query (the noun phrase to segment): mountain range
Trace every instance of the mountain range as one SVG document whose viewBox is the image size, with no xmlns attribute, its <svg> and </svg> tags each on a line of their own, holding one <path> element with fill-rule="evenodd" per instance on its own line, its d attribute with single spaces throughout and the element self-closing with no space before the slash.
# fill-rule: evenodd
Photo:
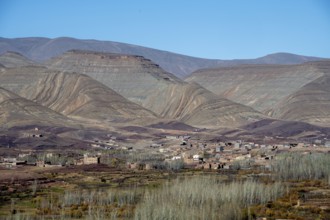
<svg viewBox="0 0 330 220">
<path fill-rule="evenodd" d="M 8 137 L 7 130 L 18 131 L 11 133 L 12 138 L 21 137 L 25 130 L 34 127 L 44 127 L 48 132 L 52 129 L 52 145 L 58 140 L 63 144 L 72 144 L 73 140 L 84 140 L 97 134 L 103 136 L 114 132 L 130 138 L 153 139 L 167 132 L 204 131 L 208 134 L 231 137 L 262 138 L 267 135 L 282 136 L 288 138 L 322 138 L 330 136 L 330 60 L 284 53 L 279 53 L 252 60 L 210 60 L 186 56 L 128 44 L 90 40 L 81 40 L 70 38 L 30 38 L 12 39 L 0 38 L 0 113 L 0 143 Z"/>
</svg>

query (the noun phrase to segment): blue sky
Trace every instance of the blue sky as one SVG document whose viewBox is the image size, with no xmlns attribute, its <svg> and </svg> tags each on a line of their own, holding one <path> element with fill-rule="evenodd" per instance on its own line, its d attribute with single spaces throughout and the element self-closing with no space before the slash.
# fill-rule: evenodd
<svg viewBox="0 0 330 220">
<path fill-rule="evenodd" d="M 134 44 L 198 57 L 224 59 L 245 58 L 253 58 L 276 52 L 287 52 L 311 56 L 330 57 L 330 1 L 325 0 L 196 0 L 67 0 L 0 0 L 0 36 L 9 38 L 37 36 L 54 38 L 64 36 L 85 39 L 107 40 Z"/>
</svg>

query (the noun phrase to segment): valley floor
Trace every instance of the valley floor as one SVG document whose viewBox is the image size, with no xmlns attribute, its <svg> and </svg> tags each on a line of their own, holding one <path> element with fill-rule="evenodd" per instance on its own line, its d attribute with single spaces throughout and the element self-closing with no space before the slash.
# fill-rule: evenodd
<svg viewBox="0 0 330 220">
<path fill-rule="evenodd" d="M 0 184 L 1 193 L 0 210 L 0 219 L 138 219 L 158 219 L 162 216 L 167 219 L 183 219 L 190 216 L 189 212 L 184 215 L 175 212 L 169 217 L 170 210 L 179 211 L 170 204 L 178 205 L 184 210 L 198 210 L 191 219 L 200 219 L 204 216 L 210 219 L 224 219 L 229 218 L 240 219 L 330 219 L 330 180 L 324 178 L 299 180 L 287 180 L 275 181 L 271 173 L 255 169 L 243 170 L 182 169 L 178 171 L 168 170 L 134 170 L 101 164 L 56 168 L 24 167 L 18 167 L 14 169 L 0 169 Z M 224 192 L 231 198 L 231 202 L 219 199 Z M 175 196 L 169 199 L 164 195 Z M 211 211 L 208 216 L 204 211 Z M 219 198 L 213 197 L 219 193 Z M 156 196 L 163 195 L 162 199 Z M 264 191 L 258 191 L 265 187 Z M 215 209 L 209 210 L 209 206 Z M 269 194 L 270 190 L 274 195 Z M 152 198 L 152 204 L 149 203 Z M 205 201 L 206 205 L 202 205 Z"/>
</svg>

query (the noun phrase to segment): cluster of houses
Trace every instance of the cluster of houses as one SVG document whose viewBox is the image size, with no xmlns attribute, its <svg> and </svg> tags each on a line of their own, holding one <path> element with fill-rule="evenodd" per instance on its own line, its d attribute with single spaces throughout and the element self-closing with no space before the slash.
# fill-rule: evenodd
<svg viewBox="0 0 330 220">
<path fill-rule="evenodd" d="M 0 165 L 1 166 L 7 168 L 11 168 L 21 165 L 25 165 L 28 163 L 25 161 L 19 160 L 15 157 L 3 157 L 5 158 L 1 158 Z"/>
<path fill-rule="evenodd" d="M 80 155 L 74 155 L 76 156 L 66 154 L 61 155 L 60 153 L 46 153 L 40 158 L 39 152 L 32 152 L 27 153 L 21 153 L 16 156 L 0 156 L 0 166 L 6 168 L 15 168 L 19 166 L 25 166 L 48 167 L 57 167 L 68 166 L 79 165 L 100 164 L 100 155 L 93 155 L 91 156 L 87 153 L 82 156 Z M 28 158 L 35 158 L 31 159 Z"/>
<path fill-rule="evenodd" d="M 252 167 L 258 167 L 264 169 L 270 169 L 270 161 L 274 159 L 279 152 L 300 150 L 298 151 L 306 152 L 317 149 L 325 149 L 327 148 L 330 153 L 330 142 L 328 141 L 323 142 L 319 141 L 315 141 L 314 143 L 296 143 L 274 144 L 262 144 L 251 142 L 245 142 L 240 140 L 212 143 L 201 142 L 197 140 L 192 140 L 190 136 L 166 136 L 166 139 L 177 141 L 177 144 L 172 144 L 170 147 L 163 144 L 152 144 L 150 147 L 155 150 L 164 155 L 164 161 L 169 163 L 176 161 L 182 161 L 185 167 L 197 169 L 249 169 Z M 127 163 L 127 168 L 132 169 L 157 169 L 157 164 L 153 161 L 139 161 L 141 162 Z"/>
<path fill-rule="evenodd" d="M 207 142 L 195 139 L 188 135 L 170 136 L 165 136 L 160 142 L 153 143 L 141 150 L 137 150 L 131 146 L 120 146 L 117 141 L 117 137 L 111 136 L 108 141 L 97 140 L 93 141 L 90 146 L 96 153 L 75 154 L 66 152 L 64 153 L 46 152 L 42 153 L 35 152 L 21 153 L 15 156 L 8 157 L 0 156 L 0 166 L 8 168 L 13 168 L 19 166 L 54 167 L 63 166 L 73 166 L 95 164 L 101 163 L 101 158 L 108 156 L 109 151 L 119 149 L 133 155 L 143 152 L 150 152 L 162 155 L 161 160 L 159 157 L 154 159 L 150 157 L 146 160 L 131 162 L 127 161 L 126 166 L 129 169 L 145 170 L 170 168 L 179 167 L 183 164 L 186 168 L 203 169 L 247 169 L 257 166 L 266 169 L 270 169 L 270 161 L 274 159 L 279 152 L 295 150 L 299 149 L 303 151 L 308 151 L 312 149 L 321 148 L 330 150 L 330 141 L 326 141 L 317 140 L 312 143 L 297 143 L 269 144 L 246 142 L 239 140 L 218 142 L 220 141 L 211 141 Z M 33 131 L 38 132 L 38 128 Z"/>
</svg>

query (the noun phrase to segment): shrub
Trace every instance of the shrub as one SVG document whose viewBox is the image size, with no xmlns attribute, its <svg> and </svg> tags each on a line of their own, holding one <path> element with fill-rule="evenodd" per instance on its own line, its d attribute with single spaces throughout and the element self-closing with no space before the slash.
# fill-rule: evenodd
<svg viewBox="0 0 330 220">
<path fill-rule="evenodd" d="M 330 155 L 322 153 L 318 153 L 304 154 L 292 152 L 293 153 L 285 153 L 278 155 L 271 165 L 271 169 L 280 180 L 298 180 L 317 179 L 321 179 L 326 178 L 328 181 L 330 177 Z"/>
<path fill-rule="evenodd" d="M 267 201 L 274 200 L 280 196 L 285 192 L 285 188 L 281 183 L 268 184 L 268 185 L 253 181 L 222 183 L 217 180 L 216 177 L 195 177 L 191 178 L 187 178 L 182 181 L 178 179 L 173 182 L 166 183 L 162 188 L 155 191 L 146 191 L 144 200 L 136 209 L 135 220 L 146 219 L 220 219 L 241 219 L 242 215 L 241 210 L 252 204 L 266 203 Z"/>
</svg>

